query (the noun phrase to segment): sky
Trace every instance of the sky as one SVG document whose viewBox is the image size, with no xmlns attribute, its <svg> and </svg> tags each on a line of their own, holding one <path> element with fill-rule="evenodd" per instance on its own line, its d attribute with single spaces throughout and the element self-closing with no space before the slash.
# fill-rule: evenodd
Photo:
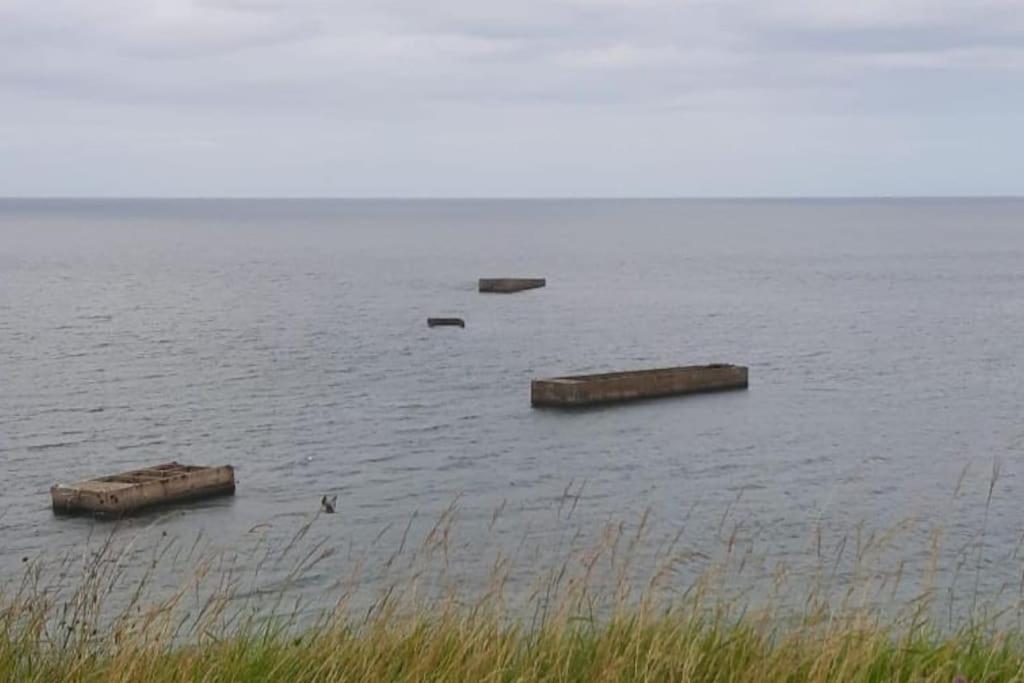
<svg viewBox="0 0 1024 683">
<path fill-rule="evenodd" d="M 1024 0 L 144 0 L 0 0 L 0 196 L 276 196 L 458 197 L 1024 195 Z"/>
</svg>

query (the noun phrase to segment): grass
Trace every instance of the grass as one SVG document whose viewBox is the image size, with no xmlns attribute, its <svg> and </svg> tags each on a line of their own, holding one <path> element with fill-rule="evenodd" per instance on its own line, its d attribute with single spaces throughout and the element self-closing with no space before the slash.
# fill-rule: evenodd
<svg viewBox="0 0 1024 683">
<path fill-rule="evenodd" d="M 567 610 L 535 630 L 511 621 L 491 605 L 469 610 L 437 605 L 432 611 L 405 614 L 386 607 L 363 621 L 335 617 L 298 635 L 272 625 L 249 626 L 227 636 L 205 633 L 190 643 L 175 643 L 154 613 L 142 628 L 122 628 L 104 636 L 53 642 L 43 633 L 41 615 L 30 605 L 6 605 L 0 642 L 0 678 L 12 681 L 372 681 L 598 681 L 602 680 L 783 681 L 1002 681 L 1020 680 L 1024 671 L 1024 645 L 1018 635 L 994 633 L 975 626 L 946 636 L 925 624 L 902 632 L 865 614 L 811 614 L 785 626 L 764 617 L 736 617 L 726 612 L 638 604 L 597 620 Z"/>
<path fill-rule="evenodd" d="M 534 570 L 532 581 L 514 589 L 511 557 L 488 558 L 492 576 L 481 589 L 454 570 L 454 506 L 415 544 L 408 542 L 409 529 L 377 575 L 387 577 L 368 599 L 355 574 L 325 605 L 293 602 L 295 584 L 332 557 L 332 551 L 308 539 L 313 518 L 282 547 L 232 563 L 222 555 L 189 558 L 191 570 L 176 591 L 156 590 L 153 577 L 174 551 L 175 539 L 155 548 L 142 576 L 127 577 L 126 566 L 138 566 L 138 548 L 114 531 L 81 556 L 57 563 L 27 562 L 21 582 L 0 591 L 0 681 L 582 681 L 935 681 L 939 683 L 1024 680 L 1024 581 L 992 603 L 979 600 L 980 578 L 986 557 L 987 515 L 975 542 L 959 548 L 950 586 L 940 582 L 938 534 L 926 535 L 931 554 L 912 571 L 902 558 L 894 569 L 882 570 L 878 560 L 884 549 L 909 552 L 900 533 L 861 533 L 826 544 L 820 532 L 811 536 L 818 564 L 813 572 L 775 571 L 768 586 L 752 592 L 748 574 L 754 561 L 738 527 L 723 532 L 716 557 L 696 552 L 703 570 L 680 586 L 678 567 L 696 554 L 671 542 L 653 554 L 659 560 L 645 572 L 633 567 L 646 539 L 647 515 L 632 525 L 610 525 L 593 541 L 573 549 L 560 563 Z M 292 558 L 273 590 L 252 590 L 284 556 Z M 958 574 L 970 586 L 954 611 L 953 589 Z M 987 510 L 999 471 L 995 470 L 988 492 Z"/>
</svg>

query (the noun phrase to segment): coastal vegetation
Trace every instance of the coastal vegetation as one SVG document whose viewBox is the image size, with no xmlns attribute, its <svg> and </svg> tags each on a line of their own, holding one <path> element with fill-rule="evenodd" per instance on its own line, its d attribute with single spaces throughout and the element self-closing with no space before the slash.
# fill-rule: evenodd
<svg viewBox="0 0 1024 683">
<path fill-rule="evenodd" d="M 271 627 L 243 629 L 229 636 L 206 633 L 190 644 L 176 644 L 160 626 L 159 613 L 147 612 L 149 624 L 136 628 L 123 627 L 96 639 L 78 636 L 55 640 L 46 635 L 36 604 L 6 604 L 4 608 L 0 655 L 0 677 L 12 681 L 421 681 L 649 681 L 1020 681 L 1024 665 L 1024 644 L 1017 633 L 990 632 L 978 624 L 944 636 L 924 622 L 903 629 L 865 614 L 817 611 L 794 623 L 774 622 L 766 616 L 743 616 L 646 605 L 625 609 L 597 622 L 582 614 L 566 613 L 535 629 L 508 622 L 490 607 L 463 609 L 439 607 L 433 612 L 403 615 L 387 608 L 362 621 L 338 619 L 294 636 Z"/>
<path fill-rule="evenodd" d="M 995 600 L 979 600 L 980 573 L 986 550 L 983 532 L 958 551 L 960 571 L 943 573 L 938 532 L 922 535 L 930 553 L 917 565 L 908 564 L 907 528 L 889 533 L 859 533 L 830 544 L 817 537 L 819 560 L 811 571 L 776 568 L 756 591 L 745 578 L 754 562 L 736 526 L 723 532 L 722 547 L 706 554 L 672 543 L 655 551 L 656 561 L 637 571 L 633 560 L 644 555 L 646 515 L 632 524 L 612 525 L 555 565 L 538 568 L 529 582 L 515 580 L 510 555 L 495 555 L 489 580 L 479 587 L 458 574 L 452 544 L 454 507 L 416 545 L 405 539 L 376 575 L 381 580 L 369 592 L 355 577 L 335 592 L 297 598 L 302 577 L 321 570 L 336 555 L 318 543 L 303 545 L 313 519 L 273 558 L 292 557 L 284 581 L 259 582 L 263 562 L 253 563 L 244 578 L 223 555 L 197 558 L 178 590 L 158 591 L 153 577 L 168 560 L 173 539 L 155 547 L 146 572 L 127 578 L 126 556 L 140 553 L 114 531 L 82 555 L 55 564 L 25 557 L 23 576 L 0 593 L 0 681 L 779 681 L 916 681 L 967 682 L 1024 680 L 1024 635 L 1021 587 L 999 593 Z M 681 585 L 681 564 L 699 563 L 701 572 Z M 906 553 L 894 566 L 882 566 L 878 558 L 893 550 Z"/>
</svg>

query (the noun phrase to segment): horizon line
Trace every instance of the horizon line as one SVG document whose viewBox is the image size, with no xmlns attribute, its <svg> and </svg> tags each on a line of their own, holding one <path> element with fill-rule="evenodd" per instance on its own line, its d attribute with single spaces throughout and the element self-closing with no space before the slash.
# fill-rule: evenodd
<svg viewBox="0 0 1024 683">
<path fill-rule="evenodd" d="M 0 201 L 836 201 L 869 200 L 879 201 L 892 200 L 1017 200 L 1024 199 L 1024 194 L 1015 194 L 883 195 L 852 194 L 848 195 L 599 195 L 442 195 L 427 196 L 407 195 L 0 195 Z"/>
</svg>

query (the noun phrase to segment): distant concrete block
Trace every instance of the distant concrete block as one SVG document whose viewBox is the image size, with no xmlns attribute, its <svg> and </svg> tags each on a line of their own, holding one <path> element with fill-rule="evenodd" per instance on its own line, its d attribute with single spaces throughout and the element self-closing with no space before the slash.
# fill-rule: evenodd
<svg viewBox="0 0 1024 683">
<path fill-rule="evenodd" d="M 448 326 L 454 326 L 462 328 L 466 327 L 463 318 L 451 317 L 432 317 L 427 319 L 427 323 L 429 327 Z"/>
<path fill-rule="evenodd" d="M 484 293 L 512 293 L 530 289 L 546 287 L 546 279 L 542 278 L 480 278 L 478 285 L 479 292 Z"/>
</svg>

